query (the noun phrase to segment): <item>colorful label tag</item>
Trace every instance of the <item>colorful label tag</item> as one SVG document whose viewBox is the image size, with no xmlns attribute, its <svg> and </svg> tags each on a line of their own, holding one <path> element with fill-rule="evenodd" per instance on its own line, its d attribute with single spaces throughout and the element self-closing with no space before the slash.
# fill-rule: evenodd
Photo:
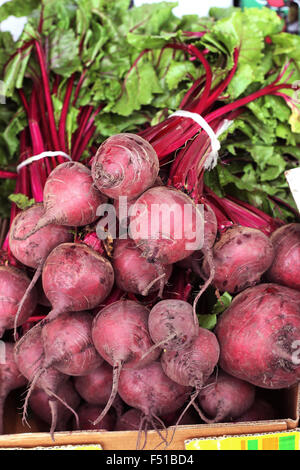
<svg viewBox="0 0 300 470">
<path fill-rule="evenodd" d="M 293 432 L 264 434 L 260 435 L 225 436 L 219 437 L 221 438 L 195 439 L 185 441 L 185 449 L 190 451 L 197 450 L 300 450 L 300 432 L 295 431 Z"/>
</svg>

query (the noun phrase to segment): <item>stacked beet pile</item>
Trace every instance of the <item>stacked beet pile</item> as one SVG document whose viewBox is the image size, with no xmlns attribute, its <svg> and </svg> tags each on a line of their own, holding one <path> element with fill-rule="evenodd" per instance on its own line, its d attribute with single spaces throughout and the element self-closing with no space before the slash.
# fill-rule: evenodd
<svg viewBox="0 0 300 470">
<path fill-rule="evenodd" d="M 300 333 L 300 224 L 283 224 L 269 236 L 258 229 L 235 224 L 221 231 L 209 200 L 203 197 L 201 205 L 185 193 L 159 179 L 159 160 L 153 147 L 141 137 L 133 134 L 122 134 L 111 137 L 101 145 L 93 159 L 91 169 L 77 162 L 62 163 L 51 172 L 44 187 L 43 203 L 35 204 L 17 215 L 10 229 L 9 247 L 19 267 L 1 266 L 1 333 L 16 337 L 16 345 L 8 341 L 6 363 L 1 366 L 1 388 L 2 410 L 6 396 L 12 389 L 28 385 L 22 416 L 26 423 L 28 406 L 49 425 L 52 437 L 55 430 L 78 429 L 156 429 L 168 446 L 163 428 L 171 424 L 252 419 L 265 419 L 276 416 L 270 405 L 259 398 L 260 389 L 281 389 L 293 386 L 300 378 L 298 354 Z M 203 321 L 211 312 L 203 310 L 208 298 L 217 294 L 221 306 L 225 295 L 233 300 L 219 317 L 216 326 L 203 328 Z M 128 218 L 119 220 L 115 235 L 107 213 L 117 205 L 119 218 L 125 195 L 127 199 Z M 48 305 L 45 313 L 38 322 L 32 315 L 41 302 Z M 31 281 L 24 271 L 25 266 L 36 269 Z M 82 240 L 78 235 L 79 229 L 88 235 Z M 158 208 L 161 216 L 155 217 Z M 101 209 L 106 215 L 98 215 Z"/>
</svg>

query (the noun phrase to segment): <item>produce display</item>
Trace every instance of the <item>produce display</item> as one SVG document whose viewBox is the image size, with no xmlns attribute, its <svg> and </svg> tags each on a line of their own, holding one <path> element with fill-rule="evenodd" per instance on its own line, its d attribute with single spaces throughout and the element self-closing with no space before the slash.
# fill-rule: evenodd
<svg viewBox="0 0 300 470">
<path fill-rule="evenodd" d="M 175 4 L 165 2 L 134 7 L 129 0 L 32 0 L 22 4 L 14 0 L 0 7 L 1 18 L 13 14 L 28 17 L 24 30 L 16 44 L 8 32 L 0 32 L 0 59 L 6 104 L 0 107 L 0 217 L 9 221 L 7 233 L 3 233 L 0 257 L 0 336 L 7 356 L 0 363 L 0 434 L 4 433 L 3 412 L 8 394 L 18 388 L 24 428 L 28 430 L 28 416 L 35 415 L 48 426 L 53 442 L 56 432 L 76 430 L 137 431 L 137 448 L 146 448 L 148 430 L 156 430 L 164 447 L 169 448 L 179 425 L 275 419 L 281 416 L 272 392 L 289 389 L 300 382 L 300 216 L 284 173 L 300 165 L 300 36 L 286 33 L 283 20 L 271 9 L 212 8 L 209 17 L 185 16 L 178 18 L 171 12 Z"/>
</svg>

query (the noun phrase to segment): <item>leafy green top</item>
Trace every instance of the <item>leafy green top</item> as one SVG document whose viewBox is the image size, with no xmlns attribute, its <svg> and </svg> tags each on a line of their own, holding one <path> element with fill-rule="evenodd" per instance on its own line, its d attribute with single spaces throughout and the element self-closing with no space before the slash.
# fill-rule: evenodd
<svg viewBox="0 0 300 470">
<path fill-rule="evenodd" d="M 261 88 L 272 81 L 288 62 L 283 79 L 291 83 L 300 79 L 300 37 L 282 32 L 283 22 L 271 9 L 211 9 L 209 18 L 198 18 L 195 14 L 177 18 L 172 13 L 175 3 L 163 2 L 129 9 L 130 0 L 59 0 L 27 1 L 14 0 L 0 7 L 0 17 L 4 19 L 13 12 L 17 16 L 28 16 L 28 21 L 21 37 L 15 45 L 9 33 L 0 32 L 0 63 L 6 90 L 7 104 L 0 107 L 0 163 L 3 169 L 17 163 L 20 131 L 26 126 L 26 116 L 20 105 L 19 89 L 29 98 L 31 91 L 32 81 L 36 79 L 37 59 L 30 42 L 35 39 L 41 40 L 47 51 L 47 69 L 51 87 L 59 76 L 57 92 L 52 96 L 55 116 L 58 123 L 69 78 L 74 75 L 76 84 L 82 78 L 82 84 L 77 101 L 69 109 L 66 126 L 69 142 L 78 125 L 77 120 L 80 107 L 88 105 L 95 107 L 102 105 L 102 110 L 95 118 L 96 131 L 90 144 L 98 145 L 111 134 L 128 131 L 136 132 L 145 125 L 158 123 L 179 107 L 182 99 L 194 82 L 205 74 L 203 67 L 197 60 L 192 60 L 183 51 L 166 48 L 167 43 L 183 42 L 195 45 L 204 52 L 213 72 L 213 86 L 220 84 L 233 65 L 233 52 L 238 47 L 240 51 L 238 66 L 233 79 L 222 97 L 227 103 Z M 244 112 L 222 137 L 222 157 L 218 166 L 206 175 L 206 181 L 217 194 L 232 194 L 272 214 L 278 215 L 275 198 L 280 198 L 294 206 L 283 172 L 297 164 L 300 157 L 300 123 L 297 97 L 293 97 L 289 105 L 278 96 L 266 96 L 248 105 Z M 281 217 L 289 218 L 289 212 L 282 209 Z M 43 22 L 39 20 L 43 11 Z"/>
</svg>

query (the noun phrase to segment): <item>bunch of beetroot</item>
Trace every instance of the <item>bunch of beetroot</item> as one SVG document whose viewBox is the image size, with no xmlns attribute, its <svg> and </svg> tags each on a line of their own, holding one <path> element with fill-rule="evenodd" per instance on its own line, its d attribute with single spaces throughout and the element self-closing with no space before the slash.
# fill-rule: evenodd
<svg viewBox="0 0 300 470">
<path fill-rule="evenodd" d="M 28 384 L 22 413 L 25 422 L 29 407 L 49 424 L 52 438 L 55 430 L 67 429 L 72 418 L 74 429 L 156 429 L 165 445 L 169 445 L 172 438 L 165 429 L 167 425 L 193 421 L 189 414 L 194 407 L 203 422 L 237 420 L 248 412 L 264 420 L 273 414 L 256 397 L 257 388 L 280 389 L 292 386 L 300 380 L 300 361 L 297 349 L 300 336 L 300 224 L 282 225 L 269 236 L 262 230 L 236 223 L 221 231 L 219 200 L 208 191 L 195 199 L 171 185 L 158 184 L 159 160 L 153 147 L 141 137 L 131 134 L 121 134 L 110 138 L 100 146 L 90 169 L 79 162 L 63 163 L 53 170 L 45 184 L 43 201 L 18 215 L 11 226 L 9 237 L 11 250 L 20 268 L 1 267 L 0 329 L 2 334 L 14 333 L 17 340 L 12 359 L 17 371 L 12 379 L 5 368 L 0 368 L 3 385 L 2 404 L 9 390 Z M 233 302 L 221 315 L 213 332 L 199 325 L 199 304 L 212 289 L 217 294 L 227 292 L 233 296 Z M 42 291 L 51 306 L 37 323 L 32 315 L 37 312 L 39 276 L 41 277 Z M 110 218 L 112 208 L 120 207 L 120 198 L 127 196 L 128 216 L 113 225 Z M 241 214 L 249 213 L 258 220 L 263 215 L 238 205 Z M 138 447 L 143 447 L 139 431 Z M 36 269 L 34 274 L 26 268 Z"/>
</svg>

